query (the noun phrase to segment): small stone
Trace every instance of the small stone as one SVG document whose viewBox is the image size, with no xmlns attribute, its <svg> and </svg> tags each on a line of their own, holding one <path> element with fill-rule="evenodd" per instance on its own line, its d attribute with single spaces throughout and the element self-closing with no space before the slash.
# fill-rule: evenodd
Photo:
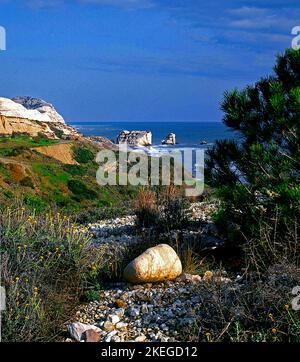
<svg viewBox="0 0 300 362">
<path fill-rule="evenodd" d="M 127 304 L 123 299 L 117 299 L 115 303 L 118 308 L 121 308 L 126 309 L 128 305 Z"/>
<path fill-rule="evenodd" d="M 111 342 L 121 342 L 121 338 L 117 335 L 111 337 Z"/>
<path fill-rule="evenodd" d="M 107 335 L 105 338 L 105 342 L 109 342 L 107 343 L 111 342 L 112 337 L 116 335 L 118 333 L 116 332 L 118 331 L 114 330 L 112 331 L 108 334 Z"/>
<path fill-rule="evenodd" d="M 103 326 L 104 330 L 108 332 L 112 331 L 114 328 L 113 324 L 111 323 L 113 322 L 107 321 L 106 321 Z"/>
<path fill-rule="evenodd" d="M 95 331 L 96 330 L 90 329 L 88 330 L 86 330 L 82 335 L 82 339 L 86 342 L 100 342 L 101 338 L 101 337 L 100 333 Z"/>
<path fill-rule="evenodd" d="M 139 336 L 135 338 L 135 342 L 146 342 L 144 341 L 148 338 L 144 335 L 140 335 L 142 336 Z"/>
<path fill-rule="evenodd" d="M 120 309 L 115 310 L 115 314 L 118 316 L 119 316 L 120 319 L 124 316 L 125 312 L 126 311 L 122 308 L 118 308 Z"/>
<path fill-rule="evenodd" d="M 141 307 L 141 313 L 145 314 L 149 312 L 148 307 L 146 304 L 143 304 Z"/>
<path fill-rule="evenodd" d="M 120 321 L 120 317 L 117 315 L 109 315 L 108 317 L 108 321 L 112 323 L 114 325 Z"/>
<path fill-rule="evenodd" d="M 68 330 L 70 334 L 76 341 L 80 342 L 83 338 L 83 333 L 88 330 L 92 330 L 91 329 L 97 332 L 100 332 L 101 330 L 95 326 L 94 325 L 90 325 L 79 322 L 78 322 L 68 325 Z"/>
<path fill-rule="evenodd" d="M 195 275 L 184 273 L 181 276 L 176 279 L 177 282 L 194 283 L 196 283 L 201 281 L 201 277 L 199 275 Z"/>
<path fill-rule="evenodd" d="M 133 307 L 131 308 L 130 308 L 128 312 L 131 317 L 138 317 L 140 314 L 140 309 L 138 308 Z"/>
<path fill-rule="evenodd" d="M 122 330 L 126 330 L 128 325 L 127 323 L 123 322 L 118 322 L 115 327 L 117 328 L 115 329 Z"/>
<path fill-rule="evenodd" d="M 204 273 L 203 280 L 206 281 L 211 281 L 214 275 L 213 272 L 209 271 L 207 271 Z"/>
</svg>

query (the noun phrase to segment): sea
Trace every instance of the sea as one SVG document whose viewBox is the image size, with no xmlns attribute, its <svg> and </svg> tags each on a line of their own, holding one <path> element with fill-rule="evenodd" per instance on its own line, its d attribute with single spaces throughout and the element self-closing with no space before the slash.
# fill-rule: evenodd
<svg viewBox="0 0 300 362">
<path fill-rule="evenodd" d="M 120 132 L 124 130 L 133 131 L 151 131 L 153 144 L 145 149 L 152 156 L 163 154 L 177 149 L 181 150 L 188 149 L 194 149 L 192 150 L 202 149 L 206 150 L 214 144 L 216 140 L 233 139 L 237 137 L 237 134 L 233 132 L 221 122 L 160 122 L 156 121 L 150 122 L 143 122 L 115 121 L 111 122 L 105 121 L 99 122 L 72 122 L 71 125 L 86 136 L 103 136 L 115 142 Z M 162 145 L 162 140 L 166 139 L 169 133 L 175 133 L 177 145 L 172 146 L 166 145 Z"/>
</svg>

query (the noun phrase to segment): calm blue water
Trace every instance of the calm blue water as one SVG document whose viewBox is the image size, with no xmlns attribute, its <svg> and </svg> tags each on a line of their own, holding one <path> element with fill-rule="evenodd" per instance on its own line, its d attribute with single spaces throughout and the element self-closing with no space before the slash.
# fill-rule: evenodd
<svg viewBox="0 0 300 362">
<path fill-rule="evenodd" d="M 151 131 L 153 136 L 153 145 L 150 149 L 150 153 L 161 153 L 174 148 L 182 149 L 186 148 L 201 149 L 205 149 L 213 144 L 218 139 L 230 139 L 238 137 L 222 123 L 218 122 L 136 122 L 90 122 L 80 123 L 74 122 L 71 124 L 86 136 L 103 136 L 113 141 L 115 141 L 119 133 L 124 130 L 132 131 L 133 130 L 138 130 Z M 161 145 L 161 141 L 166 138 L 170 132 L 176 133 L 177 146 L 165 146 Z M 206 141 L 208 145 L 200 145 L 201 141 Z"/>
</svg>

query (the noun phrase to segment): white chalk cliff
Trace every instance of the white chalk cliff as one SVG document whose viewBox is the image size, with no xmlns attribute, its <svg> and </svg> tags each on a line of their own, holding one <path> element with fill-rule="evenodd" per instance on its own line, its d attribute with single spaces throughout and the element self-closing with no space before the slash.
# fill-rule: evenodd
<svg viewBox="0 0 300 362">
<path fill-rule="evenodd" d="M 67 125 L 61 115 L 59 115 L 52 105 L 42 100 L 30 97 L 17 97 L 13 100 L 6 98 L 0 97 L 0 136 L 11 136 L 15 134 L 27 134 L 33 137 L 37 137 L 40 133 L 49 138 L 56 139 L 56 138 L 75 139 L 82 137 L 74 128 Z"/>
<path fill-rule="evenodd" d="M 46 122 L 62 123 L 65 124 L 65 122 L 63 118 L 55 109 L 53 105 L 49 103 L 39 99 L 28 96 L 19 96 L 12 99 L 14 102 L 20 104 L 28 110 L 32 110 L 37 111 L 42 115 L 44 119 L 43 121 Z"/>
</svg>

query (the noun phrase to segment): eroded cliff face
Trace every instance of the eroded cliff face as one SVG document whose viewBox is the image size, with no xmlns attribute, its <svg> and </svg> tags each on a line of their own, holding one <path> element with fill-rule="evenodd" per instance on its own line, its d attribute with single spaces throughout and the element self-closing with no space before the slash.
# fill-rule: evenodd
<svg viewBox="0 0 300 362">
<path fill-rule="evenodd" d="M 48 124 L 31 120 L 29 119 L 17 117 L 10 117 L 4 116 L 0 114 L 0 136 L 11 136 L 15 134 L 27 134 L 33 137 L 36 137 L 42 134 L 46 137 L 51 139 L 55 139 L 57 138 L 55 134 L 48 125 Z"/>
<path fill-rule="evenodd" d="M 29 97 L 20 97 L 14 98 L 16 101 L 6 98 L 0 98 L 0 136 L 11 136 L 15 134 L 27 134 L 33 137 L 35 137 L 41 134 L 48 138 L 53 139 L 61 138 L 62 139 L 81 139 L 83 136 L 72 127 L 65 124 L 64 120 L 56 111 L 52 105 L 44 101 Z"/>
</svg>

